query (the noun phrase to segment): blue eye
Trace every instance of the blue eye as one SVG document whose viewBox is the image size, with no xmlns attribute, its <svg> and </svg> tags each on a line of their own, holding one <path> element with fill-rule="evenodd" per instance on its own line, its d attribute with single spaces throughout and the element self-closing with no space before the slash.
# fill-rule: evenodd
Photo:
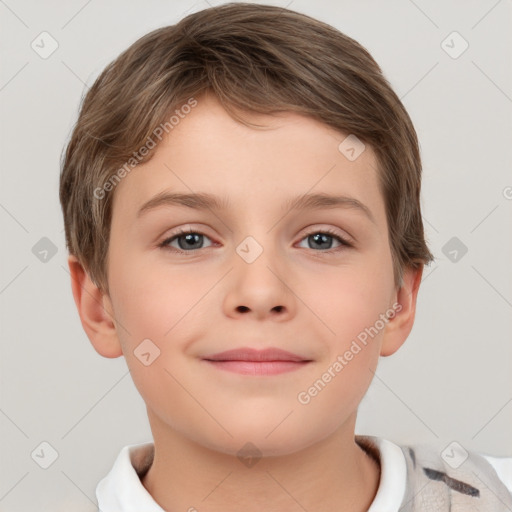
<svg viewBox="0 0 512 512">
<path fill-rule="evenodd" d="M 327 229 L 323 231 L 313 231 L 306 235 L 302 240 L 310 240 L 311 238 L 313 244 L 326 244 L 330 246 L 324 249 L 328 249 L 320 252 L 335 252 L 341 248 L 352 247 L 352 245 L 345 239 L 332 230 Z M 326 243 L 330 240 L 335 239 L 339 244 L 339 246 L 335 248 L 331 248 L 332 243 Z"/>
<path fill-rule="evenodd" d="M 165 249 L 182 254 L 193 254 L 197 251 L 204 248 L 200 246 L 205 238 L 209 240 L 209 237 L 198 231 L 190 229 L 188 230 L 180 229 L 177 233 L 159 244 L 160 248 Z M 326 244 L 330 247 L 324 247 L 323 250 L 314 252 L 330 253 L 353 247 L 351 243 L 334 231 L 328 229 L 324 230 L 318 230 L 312 231 L 304 236 L 301 240 L 312 240 L 313 244 Z M 328 243 L 331 238 L 338 242 L 338 247 L 332 248 L 332 242 Z M 178 247 L 170 246 L 174 241 L 178 242 Z M 211 245 L 205 248 L 213 246 Z"/>
<path fill-rule="evenodd" d="M 186 253 L 195 252 L 203 247 L 197 247 L 201 242 L 204 237 L 209 238 L 203 234 L 197 231 L 191 230 L 181 230 L 171 237 L 163 241 L 160 245 L 160 247 L 169 249 L 181 253 Z M 169 246 L 173 241 L 178 241 L 178 248 Z"/>
</svg>

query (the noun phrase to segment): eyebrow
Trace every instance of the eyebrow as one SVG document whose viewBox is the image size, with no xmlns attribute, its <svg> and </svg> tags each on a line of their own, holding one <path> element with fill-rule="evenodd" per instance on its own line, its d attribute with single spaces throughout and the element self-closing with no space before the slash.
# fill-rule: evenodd
<svg viewBox="0 0 512 512">
<path fill-rule="evenodd" d="M 231 204 L 228 198 L 216 196 L 208 193 L 172 193 L 164 191 L 154 196 L 142 205 L 137 214 L 137 218 L 150 211 L 163 206 L 182 206 L 193 209 L 202 210 L 225 210 L 229 208 Z M 355 198 L 347 196 L 332 195 L 324 193 L 311 193 L 289 199 L 283 203 L 286 210 L 313 210 L 324 209 L 345 208 L 354 209 L 363 213 L 374 223 L 376 223 L 374 216 L 368 207 Z"/>
</svg>

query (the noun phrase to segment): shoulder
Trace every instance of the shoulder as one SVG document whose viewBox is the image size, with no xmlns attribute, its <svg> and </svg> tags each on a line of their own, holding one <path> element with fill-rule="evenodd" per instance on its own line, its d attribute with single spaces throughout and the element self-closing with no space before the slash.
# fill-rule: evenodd
<svg viewBox="0 0 512 512">
<path fill-rule="evenodd" d="M 512 457 L 492 457 L 473 451 L 468 451 L 459 443 L 454 441 L 447 446 L 420 444 L 404 446 L 400 446 L 406 460 L 408 496 L 412 500 L 415 494 L 425 489 L 422 501 L 430 501 L 439 502 L 439 511 L 445 506 L 454 509 L 478 505 L 478 510 L 501 510 L 504 503 L 512 509 Z"/>
</svg>

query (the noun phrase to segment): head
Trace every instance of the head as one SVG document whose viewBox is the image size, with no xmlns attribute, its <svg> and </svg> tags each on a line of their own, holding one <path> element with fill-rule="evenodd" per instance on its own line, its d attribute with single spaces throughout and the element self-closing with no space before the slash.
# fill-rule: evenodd
<svg viewBox="0 0 512 512">
<path fill-rule="evenodd" d="M 105 357 L 125 356 L 136 385 L 147 404 L 152 425 L 167 425 L 212 448 L 232 452 L 251 439 L 268 453 L 289 452 L 325 436 L 355 416 L 355 411 L 370 383 L 379 356 L 393 354 L 406 339 L 412 327 L 422 268 L 433 259 L 425 243 L 420 205 L 421 163 L 416 133 L 409 116 L 372 57 L 361 45 L 328 25 L 298 13 L 278 7 L 240 3 L 220 5 L 188 16 L 176 25 L 155 30 L 138 40 L 103 71 L 86 95 L 63 159 L 60 189 L 74 295 L 84 327 L 96 350 Z M 242 377 L 207 366 L 205 356 L 243 346 L 266 348 L 274 345 L 311 361 L 303 369 L 270 378 Z M 220 198 L 220 205 L 196 209 L 198 199 L 181 199 L 190 206 L 163 205 L 139 211 L 148 201 L 165 193 L 206 193 Z M 292 208 L 291 200 L 314 193 L 349 197 L 342 205 L 307 208 Z M 265 437 L 294 406 L 298 411 L 270 437 Z M 210 416 L 190 398 L 202 396 L 210 406 Z M 305 392 L 318 378 L 326 384 L 323 392 Z M 353 354 L 341 369 L 331 368 L 348 350 Z M 141 363 L 139 346 L 151 353 L 149 366 Z M 199 245 L 193 255 L 186 254 L 187 242 Z M 180 227 L 192 233 L 188 236 L 175 237 Z M 303 429 L 305 417 L 319 419 Z M 331 367 L 328 383 L 321 376 Z"/>
</svg>

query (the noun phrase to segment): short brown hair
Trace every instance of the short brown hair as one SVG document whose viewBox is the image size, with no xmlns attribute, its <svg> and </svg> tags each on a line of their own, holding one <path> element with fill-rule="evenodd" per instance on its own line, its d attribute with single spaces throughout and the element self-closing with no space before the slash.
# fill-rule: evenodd
<svg viewBox="0 0 512 512">
<path fill-rule="evenodd" d="M 329 25 L 297 12 L 275 6 L 244 3 L 228 3 L 188 15 L 175 25 L 159 28 L 140 38 L 105 68 L 83 99 L 78 119 L 62 160 L 60 180 L 60 198 L 64 219 L 67 248 L 79 261 L 96 285 L 108 293 L 107 259 L 113 203 L 112 178 L 128 173 L 126 164 L 141 147 L 148 146 L 158 126 L 169 126 L 168 119 L 178 108 L 205 93 L 213 93 L 233 118 L 251 127 L 238 112 L 270 114 L 289 111 L 309 116 L 347 134 L 353 134 L 375 151 L 379 167 L 379 184 L 385 203 L 396 287 L 401 286 L 404 268 L 410 266 L 417 268 L 434 260 L 425 242 L 420 204 L 421 163 L 417 136 L 409 115 L 370 54 L 358 43 Z M 148 161 L 154 152 L 150 151 L 139 158 L 140 163 Z"/>
</svg>

